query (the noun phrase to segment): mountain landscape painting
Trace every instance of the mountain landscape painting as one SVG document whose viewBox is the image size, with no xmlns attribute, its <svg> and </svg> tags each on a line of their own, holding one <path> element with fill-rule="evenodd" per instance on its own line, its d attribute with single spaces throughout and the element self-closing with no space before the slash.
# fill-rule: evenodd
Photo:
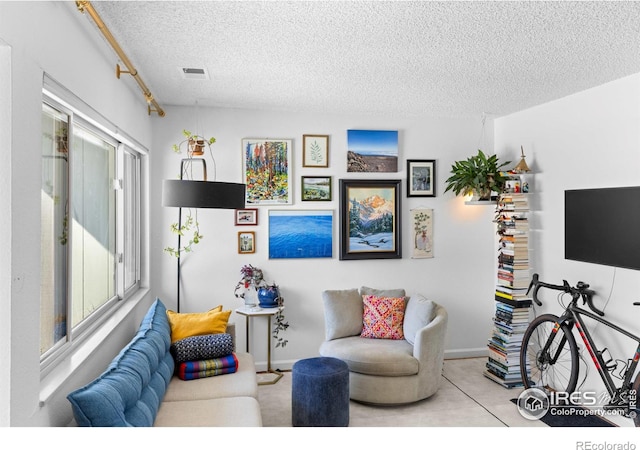
<svg viewBox="0 0 640 450">
<path fill-rule="evenodd" d="M 346 212 L 346 220 L 343 227 L 343 256 L 350 255 L 355 257 L 351 259 L 361 259 L 365 257 L 398 257 L 400 253 L 399 236 L 399 197 L 398 193 L 399 181 L 394 181 L 390 186 L 376 181 L 371 183 L 363 182 L 354 182 L 354 186 L 346 186 L 343 198 L 344 206 L 342 210 Z"/>
<path fill-rule="evenodd" d="M 398 172 L 398 131 L 376 130 L 347 130 L 347 172 Z"/>
</svg>

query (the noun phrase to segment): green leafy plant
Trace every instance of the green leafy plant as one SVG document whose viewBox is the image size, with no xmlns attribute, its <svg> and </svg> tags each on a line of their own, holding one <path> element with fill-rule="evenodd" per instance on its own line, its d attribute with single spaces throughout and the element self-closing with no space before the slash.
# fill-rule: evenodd
<svg viewBox="0 0 640 450">
<path fill-rule="evenodd" d="M 168 246 L 164 248 L 164 251 L 175 257 L 179 257 L 182 252 L 188 253 L 193 251 L 193 245 L 198 244 L 203 237 L 200 233 L 199 226 L 197 219 L 197 211 L 195 214 L 195 219 L 190 211 L 181 227 L 177 222 L 170 225 L 171 231 L 175 234 L 185 237 L 188 233 L 192 232 L 192 235 L 187 244 L 177 249 L 173 247 Z"/>
<path fill-rule="evenodd" d="M 182 153 L 182 147 L 186 145 L 188 149 L 188 153 L 191 158 L 195 154 L 202 154 L 199 152 L 204 151 L 204 146 L 206 145 L 208 149 L 217 141 L 214 137 L 208 138 L 195 134 L 187 130 L 183 130 L 183 135 L 185 139 L 179 143 L 173 145 L 172 148 L 174 152 L 178 153 Z"/>
<path fill-rule="evenodd" d="M 286 331 L 290 324 L 285 320 L 283 309 L 279 309 L 274 318 L 274 324 L 272 332 L 272 336 L 276 341 L 276 347 L 285 347 L 288 342 L 288 340 L 280 336 L 278 333 Z M 279 296 L 278 301 L 278 305 L 281 306 L 283 305 L 283 298 Z"/>
<path fill-rule="evenodd" d="M 182 253 L 188 253 L 193 251 L 193 246 L 199 243 L 203 238 L 199 228 L 199 223 L 197 219 L 197 208 L 194 213 L 189 207 L 186 217 L 182 224 L 175 222 L 170 225 L 171 231 L 182 238 L 189 236 L 187 243 L 179 248 L 168 246 L 164 248 L 165 252 L 172 256 L 179 258 Z M 204 154 L 205 147 L 211 152 L 211 145 L 217 141 L 214 137 L 206 138 L 187 130 L 182 130 L 184 138 L 181 142 L 172 145 L 172 150 L 176 153 L 181 153 L 186 150 L 189 160 L 180 175 L 181 179 L 189 179 L 190 175 L 190 163 L 194 156 L 199 156 Z"/>
<path fill-rule="evenodd" d="M 452 190 L 457 195 L 467 195 L 472 194 L 482 200 L 489 200 L 491 196 L 491 192 L 498 192 L 502 191 L 508 178 L 501 173 L 500 169 L 511 162 L 509 161 L 501 163 L 496 155 L 487 156 L 479 149 L 477 154 L 466 159 L 454 162 L 451 169 L 451 175 L 446 181 L 446 187 L 445 192 Z"/>
<path fill-rule="evenodd" d="M 234 294 L 236 298 L 244 298 L 247 290 L 250 289 L 257 291 L 262 288 L 276 292 L 278 296 L 277 301 L 279 309 L 274 316 L 274 325 L 272 329 L 272 336 L 276 341 L 276 347 L 285 347 L 289 341 L 281 336 L 280 333 L 286 331 L 290 325 L 285 318 L 283 310 L 284 300 L 280 293 L 278 285 L 274 283 L 269 284 L 264 279 L 263 271 L 260 269 L 251 265 L 244 265 L 240 271 L 242 276 L 235 287 Z"/>
</svg>

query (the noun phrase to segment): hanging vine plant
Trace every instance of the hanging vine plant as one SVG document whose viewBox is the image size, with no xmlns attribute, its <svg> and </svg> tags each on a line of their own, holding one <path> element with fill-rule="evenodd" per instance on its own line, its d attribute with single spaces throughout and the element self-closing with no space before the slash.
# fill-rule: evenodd
<svg viewBox="0 0 640 450">
<path fill-rule="evenodd" d="M 195 214 L 192 215 L 190 209 L 186 219 L 182 225 L 180 226 L 178 222 L 172 223 L 170 226 L 172 232 L 177 235 L 184 237 L 191 233 L 191 236 L 187 244 L 178 248 L 168 246 L 164 248 L 164 251 L 175 257 L 180 257 L 181 253 L 188 253 L 193 251 L 193 245 L 198 244 L 203 237 L 200 233 L 199 226 L 197 219 L 197 209 Z"/>
<path fill-rule="evenodd" d="M 180 142 L 172 146 L 172 150 L 176 153 L 182 153 L 186 151 L 188 157 L 187 164 L 181 165 L 181 170 L 180 179 L 192 179 L 192 161 L 195 155 L 197 157 L 204 155 L 206 148 L 211 152 L 211 147 L 216 141 L 215 137 L 206 138 L 187 130 L 183 130 L 184 139 Z M 175 222 L 170 225 L 171 232 L 183 238 L 188 239 L 187 243 L 177 248 L 170 246 L 165 247 L 164 251 L 172 256 L 179 258 L 182 253 L 188 253 L 193 251 L 193 246 L 198 244 L 204 237 L 200 232 L 197 216 L 197 208 L 194 213 L 189 207 L 185 220 L 181 223 Z"/>
</svg>

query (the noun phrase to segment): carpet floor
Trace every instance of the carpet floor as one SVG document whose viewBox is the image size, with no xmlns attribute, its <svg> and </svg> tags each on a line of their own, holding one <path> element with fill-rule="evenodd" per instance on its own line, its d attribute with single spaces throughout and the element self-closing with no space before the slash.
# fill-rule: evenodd
<svg viewBox="0 0 640 450">
<path fill-rule="evenodd" d="M 483 375 L 486 358 L 470 358 L 466 359 L 445 360 L 441 387 L 437 393 L 428 399 L 408 405 L 398 406 L 378 406 L 364 405 L 354 401 L 350 401 L 350 427 L 537 427 L 548 428 L 547 424 L 539 420 L 524 419 L 511 399 L 520 395 L 521 388 L 508 389 L 488 379 Z M 291 372 L 283 372 L 284 376 L 276 384 L 259 386 L 259 400 L 262 408 L 263 426 L 268 427 L 291 427 Z M 634 427 L 632 420 L 620 417 L 615 419 L 615 427 Z"/>
</svg>

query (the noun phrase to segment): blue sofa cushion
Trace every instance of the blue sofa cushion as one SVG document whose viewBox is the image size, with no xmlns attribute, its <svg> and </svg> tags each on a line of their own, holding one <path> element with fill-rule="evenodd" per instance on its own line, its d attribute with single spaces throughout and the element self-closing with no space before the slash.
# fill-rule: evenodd
<svg viewBox="0 0 640 450">
<path fill-rule="evenodd" d="M 67 397 L 71 403 L 75 420 L 79 426 L 109 427 L 132 426 L 152 426 L 165 393 L 174 372 L 174 361 L 170 352 L 171 332 L 164 304 L 157 298 L 143 319 L 137 333 L 127 346 L 116 356 L 105 371 L 98 378 L 87 385 L 71 393 Z"/>
</svg>

